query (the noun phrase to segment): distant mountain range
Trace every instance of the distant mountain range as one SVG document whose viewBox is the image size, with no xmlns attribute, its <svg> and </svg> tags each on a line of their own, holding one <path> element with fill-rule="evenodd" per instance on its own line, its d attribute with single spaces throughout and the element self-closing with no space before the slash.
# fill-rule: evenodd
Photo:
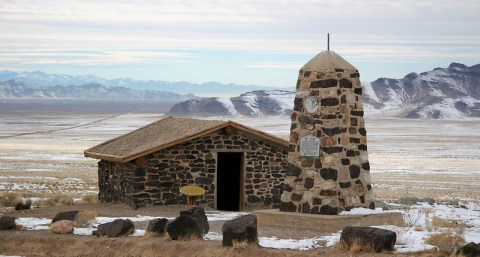
<svg viewBox="0 0 480 257">
<path fill-rule="evenodd" d="M 462 64 L 453 63 L 447 68 L 437 68 L 432 71 L 424 72 L 419 75 L 415 73 L 409 74 L 402 79 L 392 79 L 382 78 L 370 83 L 362 83 L 364 88 L 363 99 L 366 116 L 378 116 L 416 118 L 447 119 L 454 119 L 474 117 L 480 117 L 480 64 L 469 67 Z M 242 94 L 237 97 L 216 97 L 192 99 L 176 104 L 171 108 L 170 113 L 174 115 L 191 116 L 250 116 L 287 115 L 291 113 L 293 108 L 294 91 L 261 90 Z"/>
<path fill-rule="evenodd" d="M 82 76 L 54 75 L 41 72 L 22 72 L 0 71 L 0 98 L 66 98 L 147 99 L 167 100 L 171 102 L 180 102 L 171 108 L 171 114 L 186 116 L 250 116 L 254 117 L 274 115 L 288 115 L 292 112 L 294 95 L 294 91 L 276 90 L 267 90 L 263 87 L 254 86 L 226 85 L 215 82 L 196 84 L 185 82 L 146 81 L 129 79 L 117 79 L 109 80 L 94 76 Z M 412 72 L 401 79 L 380 78 L 370 83 L 362 82 L 364 108 L 367 116 L 374 116 L 441 119 L 454 119 L 474 117 L 480 117 L 480 64 L 469 67 L 458 63 L 453 63 L 447 68 L 439 68 L 418 74 Z M 239 95 L 234 97 L 209 97 L 199 98 L 194 95 L 209 96 L 227 94 Z"/>
<path fill-rule="evenodd" d="M 59 85 L 46 87 L 23 82 L 17 82 L 14 80 L 9 80 L 4 82 L 0 82 L 0 98 L 31 98 L 35 99 L 52 98 L 81 99 L 119 99 L 117 100 L 127 99 L 132 100 L 137 99 L 147 99 L 175 101 L 182 101 L 188 99 L 194 98 L 197 96 L 190 94 L 182 95 L 170 92 L 149 90 L 135 90 L 124 87 L 105 87 L 99 84 L 71 85 L 65 86 Z"/>
<path fill-rule="evenodd" d="M 107 79 L 92 75 L 87 75 L 75 76 L 60 74 L 48 74 L 40 71 L 26 72 L 0 71 L 0 82 L 11 80 L 18 82 L 22 82 L 31 85 L 33 84 L 41 86 L 53 86 L 57 85 L 64 86 L 82 86 L 86 84 L 99 84 L 105 87 L 119 87 L 128 88 L 136 90 L 145 90 L 164 91 L 179 94 L 193 94 L 199 96 L 232 96 L 241 94 L 248 91 L 269 89 L 274 90 L 279 88 L 250 85 L 224 84 L 216 82 L 210 82 L 198 84 L 181 81 L 182 82 L 172 82 L 149 80 L 138 80 L 127 78 Z"/>
</svg>

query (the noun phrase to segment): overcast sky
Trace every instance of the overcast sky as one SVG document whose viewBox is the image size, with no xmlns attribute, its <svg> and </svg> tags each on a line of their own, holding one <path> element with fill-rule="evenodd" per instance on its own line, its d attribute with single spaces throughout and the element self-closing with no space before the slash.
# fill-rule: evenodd
<svg viewBox="0 0 480 257">
<path fill-rule="evenodd" d="M 92 74 L 108 78 L 127 77 L 138 79 L 199 82 L 216 81 L 228 83 L 289 87 L 295 86 L 299 68 L 314 56 L 326 48 L 326 34 L 331 32 L 331 48 L 360 70 L 362 81 L 371 81 L 379 77 L 400 78 L 410 72 L 422 72 L 438 67 L 447 67 L 452 61 L 471 65 L 480 63 L 480 0 L 334 0 L 301 0 L 297 1 L 277 0 L 228 1 L 214 0 L 147 0 L 133 1 L 93 0 L 87 1 L 59 0 L 0 0 L 0 70 L 38 70 L 46 72 L 76 75 Z"/>
</svg>

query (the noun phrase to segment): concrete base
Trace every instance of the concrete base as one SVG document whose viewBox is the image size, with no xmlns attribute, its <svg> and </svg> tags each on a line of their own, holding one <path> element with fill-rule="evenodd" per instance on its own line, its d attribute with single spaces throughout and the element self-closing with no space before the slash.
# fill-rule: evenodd
<svg viewBox="0 0 480 257">
<path fill-rule="evenodd" d="M 356 215 L 328 215 L 308 214 L 292 212 L 281 212 L 277 209 L 270 209 L 268 210 L 260 210 L 252 212 L 257 216 L 258 225 L 267 226 L 276 226 L 298 228 L 316 229 L 317 230 L 329 232 L 335 232 L 341 230 L 347 226 L 363 226 L 386 225 L 404 226 L 403 215 L 399 212 L 389 212 L 378 214 Z"/>
</svg>

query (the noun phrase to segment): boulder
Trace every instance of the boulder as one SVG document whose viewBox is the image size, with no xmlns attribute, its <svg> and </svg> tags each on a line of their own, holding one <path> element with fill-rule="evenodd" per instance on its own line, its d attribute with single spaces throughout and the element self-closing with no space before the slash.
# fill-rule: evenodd
<svg viewBox="0 0 480 257">
<path fill-rule="evenodd" d="M 202 231 L 203 231 L 196 219 L 190 216 L 180 216 L 172 220 L 168 221 L 166 225 L 166 229 L 171 239 L 175 240 L 180 239 L 186 239 L 201 238 L 203 234 Z"/>
<path fill-rule="evenodd" d="M 388 230 L 370 227 L 366 227 L 346 226 L 341 233 L 340 242 L 349 248 L 356 244 L 360 246 L 364 249 L 374 250 L 375 252 L 390 251 L 394 251 L 394 246 L 396 242 L 396 233 L 392 231 Z"/>
<path fill-rule="evenodd" d="M 200 227 L 202 234 L 203 235 L 207 234 L 209 230 L 209 225 L 207 217 L 204 210 L 201 206 L 194 206 L 192 207 L 191 207 L 186 210 L 180 212 L 180 216 L 187 216 L 191 217 L 196 220 Z"/>
<path fill-rule="evenodd" d="M 79 211 L 67 211 L 65 212 L 61 212 L 56 214 L 52 220 L 52 224 L 58 221 L 62 220 L 66 220 L 75 221 L 75 219 Z"/>
<path fill-rule="evenodd" d="M 252 214 L 247 215 L 243 216 L 225 222 L 222 228 L 223 239 L 222 244 L 224 246 L 233 246 L 233 242 L 243 242 L 254 243 L 258 242 L 257 221 L 257 217 Z"/>
<path fill-rule="evenodd" d="M 456 255 L 458 255 L 468 257 L 480 257 L 480 243 L 477 243 L 471 242 L 462 246 L 457 250 Z"/>
<path fill-rule="evenodd" d="M 99 237 L 101 236 L 116 237 L 133 234 L 135 230 L 135 227 L 132 221 L 128 219 L 117 219 L 113 221 L 99 225 L 96 231 L 92 231 L 93 235 L 97 235 Z"/>
<path fill-rule="evenodd" d="M 149 221 L 146 233 L 150 235 L 154 235 L 163 236 L 165 232 L 165 227 L 168 220 L 164 218 L 160 218 Z"/>
<path fill-rule="evenodd" d="M 16 218 L 15 217 L 7 216 L 0 216 L 0 230 L 5 230 L 14 229 L 16 226 L 15 222 Z"/>
<path fill-rule="evenodd" d="M 72 234 L 74 229 L 75 225 L 74 221 L 66 220 L 61 220 L 55 222 L 50 225 L 50 231 L 57 234 Z"/>
</svg>

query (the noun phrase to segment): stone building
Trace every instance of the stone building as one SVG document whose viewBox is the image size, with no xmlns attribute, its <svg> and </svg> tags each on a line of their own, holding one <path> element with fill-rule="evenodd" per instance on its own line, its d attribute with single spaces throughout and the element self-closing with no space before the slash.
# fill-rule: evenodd
<svg viewBox="0 0 480 257">
<path fill-rule="evenodd" d="M 123 202 L 134 206 L 153 205 L 186 204 L 186 197 L 179 192 L 180 187 L 188 185 L 197 185 L 205 189 L 205 195 L 197 200 L 201 204 L 206 204 L 214 208 L 224 210 L 240 210 L 250 207 L 267 207 L 278 208 L 287 166 L 288 141 L 231 121 L 218 121 L 168 117 L 126 134 L 93 147 L 85 151 L 85 156 L 100 159 L 98 163 L 99 200 L 103 202 Z"/>
<path fill-rule="evenodd" d="M 343 210 L 347 210 L 356 207 L 374 207 L 370 175 L 370 166 L 368 161 L 367 142 L 362 101 L 362 88 L 357 69 L 333 51 L 323 51 L 308 62 L 300 69 L 296 88 L 289 140 L 290 146 L 288 157 L 287 177 L 281 199 L 280 211 L 334 215 Z"/>
</svg>

